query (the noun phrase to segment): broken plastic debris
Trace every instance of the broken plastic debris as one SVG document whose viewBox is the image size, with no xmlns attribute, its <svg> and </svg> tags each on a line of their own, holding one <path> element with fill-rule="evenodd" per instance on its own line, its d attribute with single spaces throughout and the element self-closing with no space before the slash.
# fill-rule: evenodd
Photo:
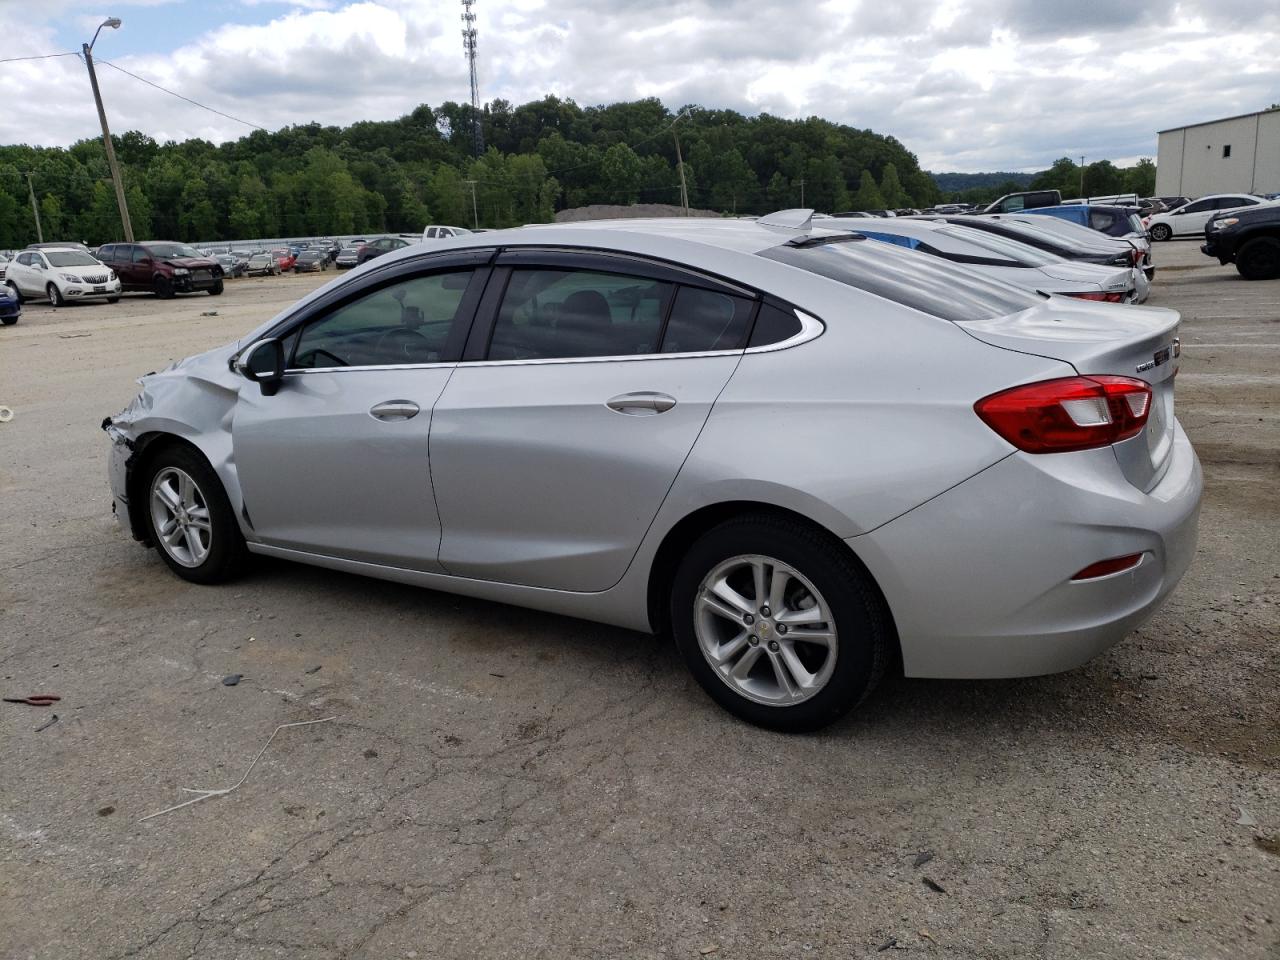
<svg viewBox="0 0 1280 960">
<path fill-rule="evenodd" d="M 1239 814 L 1239 818 L 1235 821 L 1236 825 L 1251 827 L 1258 825 L 1256 819 L 1244 806 L 1238 806 Z"/>
<path fill-rule="evenodd" d="M 10 408 L 6 406 L 0 406 L 0 423 L 7 423 L 13 420 L 14 416 L 14 411 Z"/>
</svg>

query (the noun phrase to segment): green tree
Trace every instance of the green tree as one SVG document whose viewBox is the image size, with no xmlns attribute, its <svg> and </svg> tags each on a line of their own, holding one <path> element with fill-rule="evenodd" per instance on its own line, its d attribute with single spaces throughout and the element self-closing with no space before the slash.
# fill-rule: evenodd
<svg viewBox="0 0 1280 960">
<path fill-rule="evenodd" d="M 1124 179 L 1124 191 L 1134 193 L 1140 197 L 1148 197 L 1155 193 L 1156 165 L 1150 158 L 1142 158 L 1133 166 L 1123 171 Z"/>
<path fill-rule="evenodd" d="M 880 192 L 887 207 L 893 209 L 911 206 L 911 199 L 903 187 L 896 166 L 892 163 L 887 163 L 882 172 L 879 186 Z"/>
<path fill-rule="evenodd" d="M 873 177 L 869 170 L 863 170 L 859 187 L 850 202 L 851 208 L 858 211 L 881 209 L 885 208 L 885 202 Z"/>
<path fill-rule="evenodd" d="M 628 205 L 637 202 L 642 170 L 639 158 L 631 147 L 622 143 L 607 148 L 600 164 L 601 191 L 602 195 L 599 202 Z"/>
</svg>

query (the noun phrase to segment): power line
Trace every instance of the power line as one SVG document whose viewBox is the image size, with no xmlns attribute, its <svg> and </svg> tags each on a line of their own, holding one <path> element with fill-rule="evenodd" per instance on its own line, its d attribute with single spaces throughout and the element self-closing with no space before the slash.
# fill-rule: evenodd
<svg viewBox="0 0 1280 960">
<path fill-rule="evenodd" d="M 12 62 L 40 60 L 79 55 L 78 51 L 32 56 L 17 57 L 0 59 L 0 63 L 8 63 Z"/>
<path fill-rule="evenodd" d="M 267 132 L 267 128 L 220 111 L 162 86 L 143 77 L 137 75 L 106 60 L 98 60 L 94 62 L 104 64 L 136 80 L 195 106 L 235 122 Z"/>
</svg>

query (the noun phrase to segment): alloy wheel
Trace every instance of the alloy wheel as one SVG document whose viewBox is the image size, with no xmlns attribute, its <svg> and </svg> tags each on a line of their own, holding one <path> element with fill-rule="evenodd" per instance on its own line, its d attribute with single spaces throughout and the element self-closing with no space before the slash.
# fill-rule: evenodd
<svg viewBox="0 0 1280 960">
<path fill-rule="evenodd" d="M 695 597 L 694 628 L 702 653 L 721 681 L 746 699 L 773 706 L 787 706 L 805 701 L 820 692 L 831 678 L 837 658 L 837 634 L 832 611 L 818 590 L 798 570 L 764 555 L 742 555 L 720 562 L 703 580 Z"/>
<path fill-rule="evenodd" d="M 208 505 L 203 493 L 189 474 L 177 467 L 169 466 L 159 471 L 151 482 L 150 506 L 154 529 L 160 545 L 172 560 L 184 567 L 192 568 L 200 566 L 208 556 L 212 543 L 212 525 Z"/>
</svg>

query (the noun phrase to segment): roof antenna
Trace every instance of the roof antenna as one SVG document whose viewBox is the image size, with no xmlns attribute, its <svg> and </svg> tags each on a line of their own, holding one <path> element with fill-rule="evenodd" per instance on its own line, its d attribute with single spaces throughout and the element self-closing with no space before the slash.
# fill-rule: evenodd
<svg viewBox="0 0 1280 960">
<path fill-rule="evenodd" d="M 798 232 L 810 232 L 812 225 L 813 209 L 805 208 L 793 208 L 774 212 L 756 220 L 757 225 L 782 230 Z"/>
</svg>

